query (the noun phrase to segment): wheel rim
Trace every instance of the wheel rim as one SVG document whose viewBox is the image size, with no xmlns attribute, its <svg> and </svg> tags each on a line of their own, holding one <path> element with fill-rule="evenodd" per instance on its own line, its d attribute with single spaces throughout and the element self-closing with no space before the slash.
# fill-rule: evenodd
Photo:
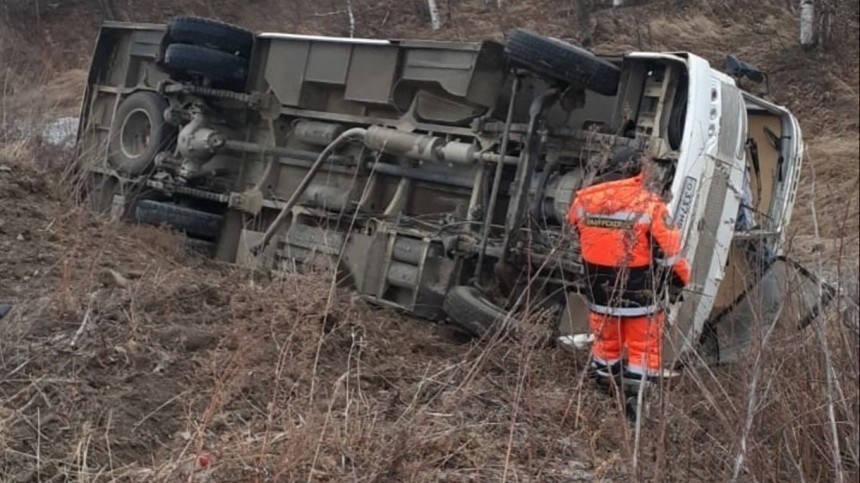
<svg viewBox="0 0 860 483">
<path fill-rule="evenodd" d="M 146 152 L 151 141 L 153 124 L 150 115 L 145 109 L 140 108 L 134 110 L 126 116 L 121 127 L 120 140 L 120 148 L 123 154 L 129 158 L 137 158 Z"/>
</svg>

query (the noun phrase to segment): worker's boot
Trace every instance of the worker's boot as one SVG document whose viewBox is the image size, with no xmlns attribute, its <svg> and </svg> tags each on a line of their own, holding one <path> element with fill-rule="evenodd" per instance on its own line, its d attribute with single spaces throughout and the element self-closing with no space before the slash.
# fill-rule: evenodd
<svg viewBox="0 0 860 483">
<path fill-rule="evenodd" d="M 638 395 L 640 387 L 643 385 L 650 385 L 649 390 L 659 386 L 662 379 L 663 384 L 669 384 L 681 376 L 681 372 L 669 369 L 663 369 L 657 373 L 650 372 L 646 375 L 636 372 L 625 370 L 622 376 L 624 391 L 629 396 L 634 396 Z"/>
<path fill-rule="evenodd" d="M 610 365 L 591 359 L 587 371 L 587 376 L 598 384 L 602 388 L 611 394 L 614 388 L 622 388 L 622 382 L 623 366 L 621 360 Z"/>
<path fill-rule="evenodd" d="M 625 401 L 626 413 L 628 419 L 631 423 L 635 423 L 639 417 L 647 418 L 648 411 L 650 407 L 650 403 L 658 396 L 658 391 L 662 380 L 664 387 L 681 376 L 680 372 L 668 369 L 663 369 L 662 371 L 645 375 L 627 370 L 624 371 L 622 376 Z M 640 401 L 640 392 L 642 392 L 642 396 Z"/>
</svg>

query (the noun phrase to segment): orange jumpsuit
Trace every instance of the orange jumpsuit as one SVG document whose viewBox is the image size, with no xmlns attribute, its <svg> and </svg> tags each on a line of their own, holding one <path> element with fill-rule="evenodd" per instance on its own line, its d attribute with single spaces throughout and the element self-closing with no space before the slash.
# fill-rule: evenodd
<svg viewBox="0 0 860 483">
<path fill-rule="evenodd" d="M 623 348 L 627 347 L 628 359 L 626 370 L 636 374 L 651 375 L 661 370 L 661 351 L 665 316 L 658 298 L 667 283 L 686 286 L 690 279 L 690 269 L 681 252 L 681 232 L 671 224 L 665 203 L 655 194 L 647 190 L 641 174 L 631 178 L 597 184 L 580 190 L 570 208 L 568 220 L 578 233 L 590 292 L 585 294 L 590 304 L 590 324 L 595 337 L 593 356 L 597 362 L 611 366 L 621 360 Z"/>
</svg>

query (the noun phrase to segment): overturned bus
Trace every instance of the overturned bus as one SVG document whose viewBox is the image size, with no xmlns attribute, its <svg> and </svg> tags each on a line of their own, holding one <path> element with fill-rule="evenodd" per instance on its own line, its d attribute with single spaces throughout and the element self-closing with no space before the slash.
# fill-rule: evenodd
<svg viewBox="0 0 860 483">
<path fill-rule="evenodd" d="M 458 42 L 358 39 L 257 32 L 205 18 L 177 17 L 166 24 L 104 23 L 98 35 L 82 105 L 77 147 L 81 166 L 88 175 L 91 205 L 119 220 L 168 225 L 186 234 L 188 242 L 217 259 L 277 272 L 324 261 L 364 299 L 433 320 L 448 321 L 479 337 L 536 307 L 556 307 L 553 329 L 559 335 L 587 332 L 582 266 L 575 237 L 565 221 L 575 191 L 588 184 L 613 150 L 626 147 L 641 151 L 661 167 L 655 186 L 666 198 L 692 268 L 692 282 L 684 297 L 668 307 L 667 351 L 672 364 L 694 353 L 697 360 L 728 361 L 740 355 L 760 326 L 789 313 L 804 326 L 829 298 L 815 277 L 782 256 L 786 227 L 790 219 L 804 150 L 799 123 L 788 110 L 739 88 L 736 76 L 756 77 L 756 69 L 734 59 L 728 76 L 690 52 L 636 52 L 602 57 L 560 40 L 515 28 L 504 41 Z"/>
</svg>

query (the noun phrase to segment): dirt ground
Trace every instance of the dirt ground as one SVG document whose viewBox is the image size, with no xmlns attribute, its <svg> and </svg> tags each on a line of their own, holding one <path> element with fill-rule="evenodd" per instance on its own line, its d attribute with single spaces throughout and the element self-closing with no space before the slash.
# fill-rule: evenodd
<svg viewBox="0 0 860 483">
<path fill-rule="evenodd" d="M 615 402 L 591 389 L 583 378 L 584 359 L 545 345 L 543 325 L 534 320 L 534 335 L 515 342 L 474 343 L 447 328 L 372 306 L 331 285 L 325 274 L 290 275 L 278 280 L 204 260 L 183 249 L 177 235 L 155 227 L 115 225 L 92 215 L 75 201 L 73 185 L 63 174 L 69 155 L 40 145 L 36 138 L 0 139 L 0 292 L 0 302 L 11 302 L 14 310 L 0 320 L 0 480 L 5 481 L 623 481 L 727 481 L 731 474 L 738 420 L 719 416 L 701 397 L 696 381 L 684 381 L 645 425 L 636 457 L 631 429 Z M 803 123 L 809 153 L 803 183 L 792 224 L 792 253 L 806 262 L 823 253 L 831 270 L 857 275 L 858 228 L 860 224 L 857 23 L 853 13 L 833 30 L 844 38 L 828 50 L 805 54 L 796 45 L 795 13 L 781 7 L 785 2 L 743 2 L 744 14 L 735 13 L 740 2 L 651 2 L 640 7 L 596 13 L 584 30 L 573 2 L 560 0 L 506 1 L 504 10 L 486 1 L 439 2 L 445 24 L 439 33 L 428 29 L 423 2 L 352 1 L 358 36 L 445 38 L 499 38 L 511 27 L 524 26 L 574 41 L 589 36 L 594 50 L 689 49 L 716 61 L 731 51 L 769 71 L 775 99 L 793 109 Z M 30 123 L 77 112 L 95 26 L 105 16 L 127 20 L 162 20 L 178 12 L 215 16 L 256 28 L 349 35 L 344 2 L 186 1 L 147 0 L 138 2 L 59 2 L 35 22 L 26 11 L 17 29 L 0 32 L 0 58 L 18 69 L 5 72 L 4 117 L 11 112 Z M 792 413 L 763 413 L 752 429 L 749 481 L 779 481 L 791 470 L 772 462 L 797 455 L 801 464 L 827 457 L 811 432 L 826 426 L 819 410 L 810 422 Z M 747 369 L 718 369 L 713 376 L 725 394 L 744 393 Z M 846 354 L 846 409 L 857 408 L 856 376 Z M 818 373 L 774 392 L 805 388 L 814 393 L 823 385 Z M 803 421 L 784 441 L 771 444 L 774 427 L 795 426 L 789 421 Z M 807 351 L 810 340 L 784 339 L 778 351 Z M 792 366 L 818 366 L 777 360 L 768 374 L 776 379 Z M 812 236 L 814 207 L 821 237 Z M 767 407 L 785 404 L 771 394 Z M 848 465 L 848 478 L 858 470 Z"/>
<path fill-rule="evenodd" d="M 92 481 L 98 472 L 144 480 L 176 477 L 194 466 L 196 456 L 207 453 L 216 481 L 237 481 L 260 477 L 266 481 L 290 481 L 309 472 L 321 480 L 336 481 L 359 474 L 362 481 L 469 481 L 470 471 L 485 481 L 507 468 L 511 475 L 542 473 L 542 481 L 565 481 L 613 473 L 612 468 L 596 469 L 588 460 L 603 453 L 573 438 L 575 418 L 564 415 L 571 389 L 558 380 L 576 380 L 576 362 L 557 351 L 532 352 L 532 340 L 488 352 L 441 327 L 372 307 L 330 287 L 324 276 L 310 273 L 272 281 L 227 266 L 218 266 L 183 251 L 175 235 L 157 228 L 112 225 L 80 209 L 70 209 L 65 194 L 36 167 L 4 163 L 0 176 L 2 250 L 0 290 L 15 307 L 0 323 L 0 389 L 5 397 L 0 404 L 0 474 L 19 482 L 58 477 Z M 381 452 L 391 459 L 375 459 Z"/>
</svg>

